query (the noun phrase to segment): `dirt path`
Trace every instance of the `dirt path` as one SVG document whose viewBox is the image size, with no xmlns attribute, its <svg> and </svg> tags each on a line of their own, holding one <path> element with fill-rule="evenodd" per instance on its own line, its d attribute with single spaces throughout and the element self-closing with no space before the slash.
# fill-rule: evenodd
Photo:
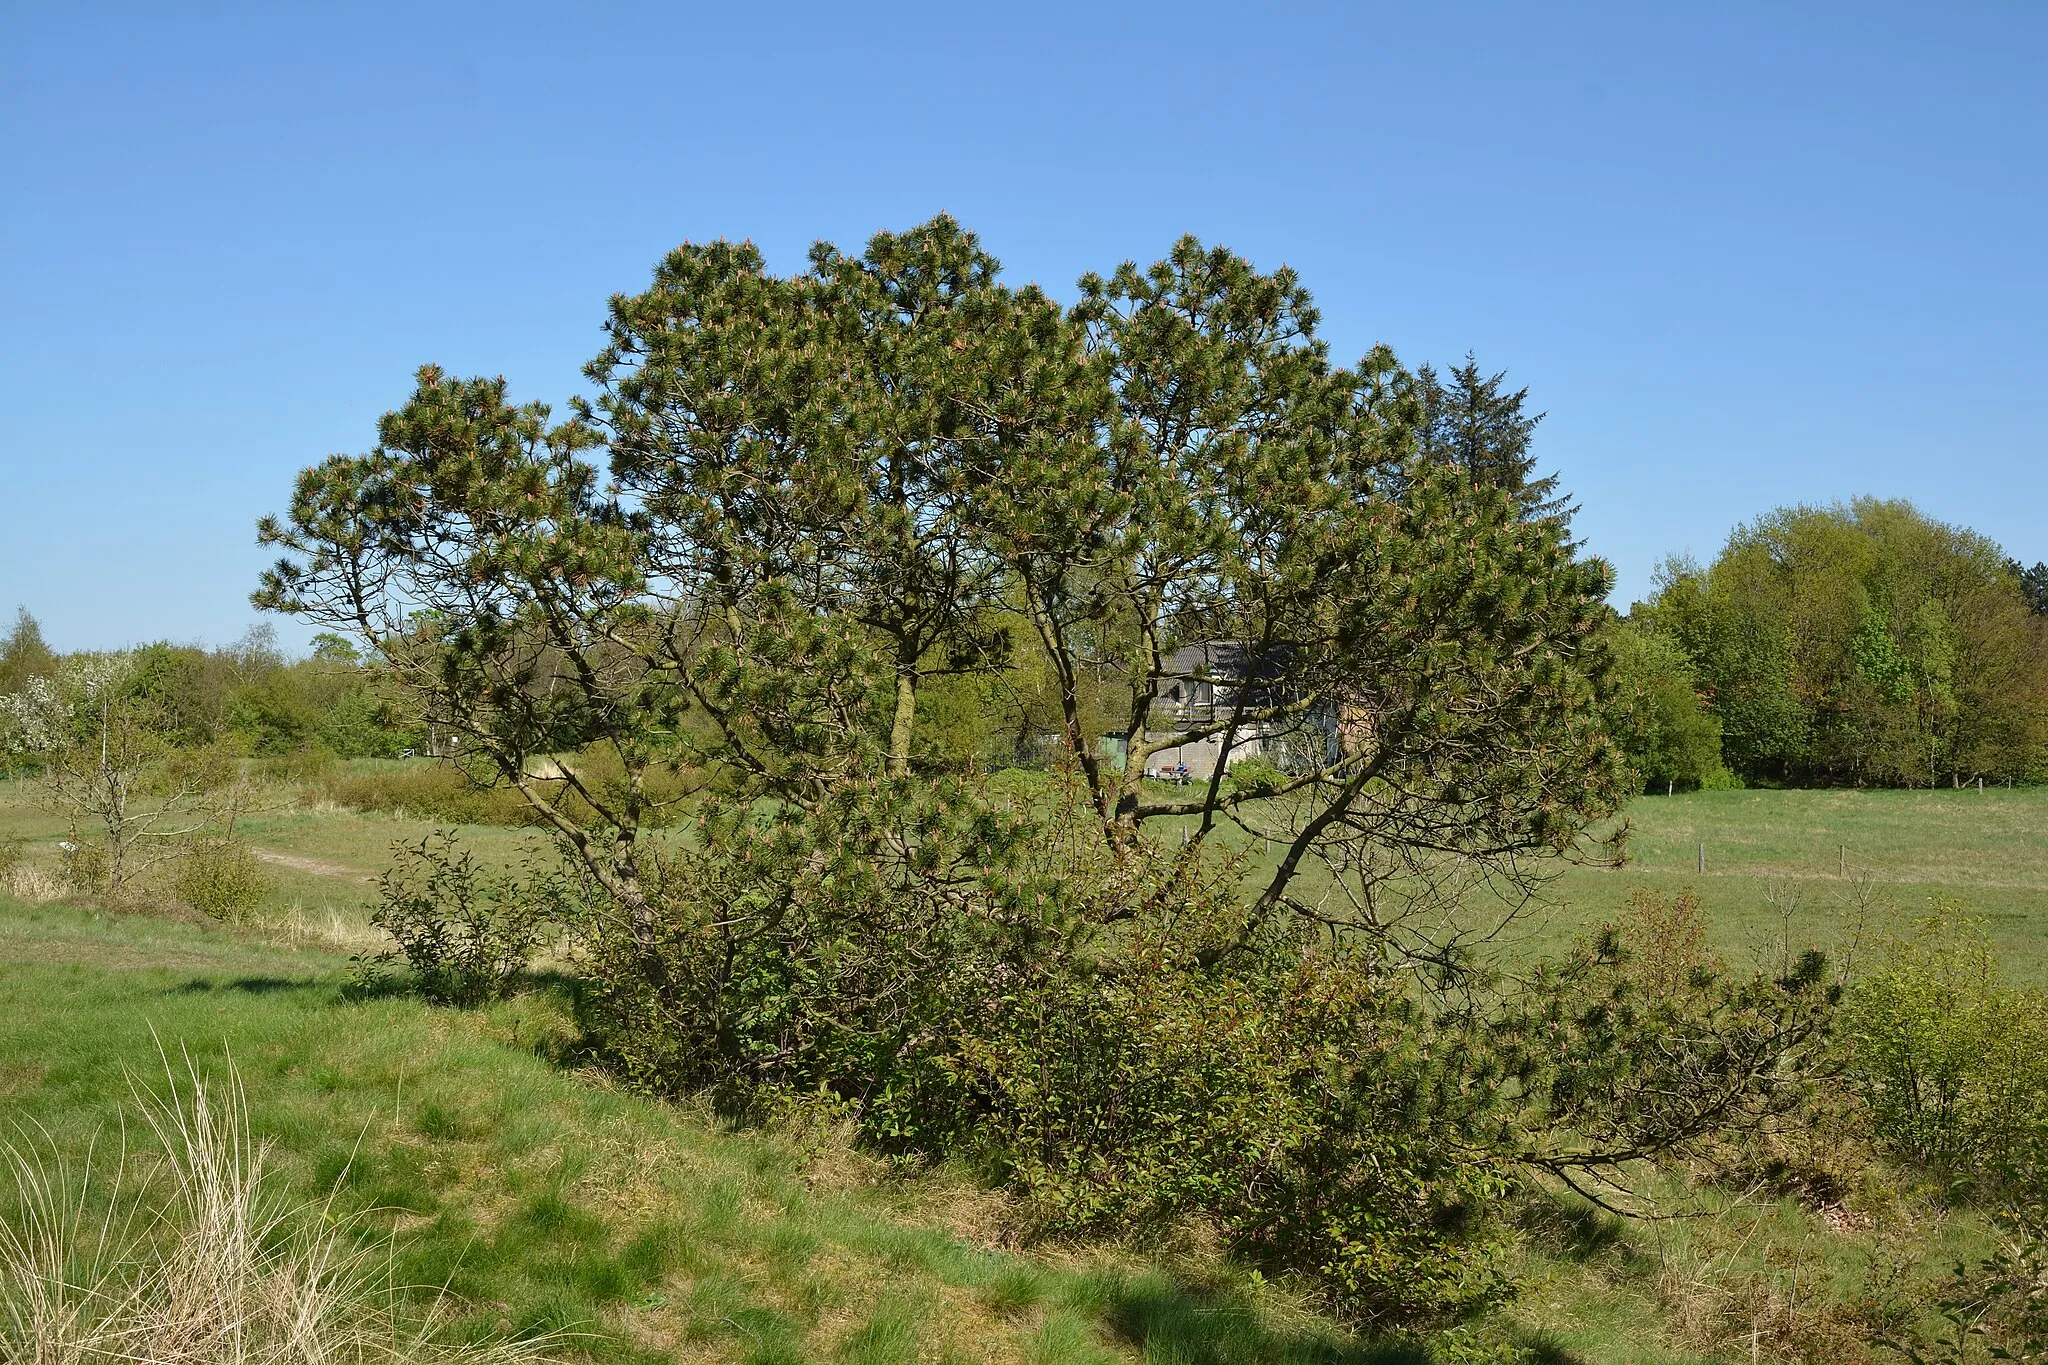
<svg viewBox="0 0 2048 1365">
<path fill-rule="evenodd" d="M 317 876 L 340 878 L 367 883 L 377 881 L 376 876 L 366 876 L 354 869 L 302 856 L 258 849 L 255 854 L 260 861 Z"/>
</svg>

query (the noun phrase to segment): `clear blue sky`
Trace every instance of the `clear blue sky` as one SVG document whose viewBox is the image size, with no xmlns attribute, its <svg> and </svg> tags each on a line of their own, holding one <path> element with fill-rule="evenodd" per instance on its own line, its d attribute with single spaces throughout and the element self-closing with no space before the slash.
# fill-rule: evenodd
<svg viewBox="0 0 2048 1365">
<path fill-rule="evenodd" d="M 1385 340 L 1411 363 L 1479 354 L 1547 409 L 1538 451 L 1582 504 L 1579 532 L 1620 570 L 1619 604 L 1641 596 L 1665 553 L 1713 554 L 1732 525 L 1774 505 L 1874 492 L 1981 529 L 2028 562 L 2047 557 L 2048 433 L 2048 4 L 1460 5 L 569 6 L 44 4 L 0 3 L 0 612 L 25 602 L 60 648 L 235 637 L 253 621 L 254 519 L 283 505 L 294 471 L 331 451 L 363 449 L 420 362 L 508 376 L 517 395 L 558 401 L 576 389 L 610 292 L 638 287 L 661 252 L 681 240 L 751 236 L 785 269 L 819 236 L 849 245 L 947 209 L 980 232 L 1010 273 L 1068 295 L 1079 272 L 1158 255 L 1184 231 L 1304 273 L 1340 356 Z"/>
</svg>

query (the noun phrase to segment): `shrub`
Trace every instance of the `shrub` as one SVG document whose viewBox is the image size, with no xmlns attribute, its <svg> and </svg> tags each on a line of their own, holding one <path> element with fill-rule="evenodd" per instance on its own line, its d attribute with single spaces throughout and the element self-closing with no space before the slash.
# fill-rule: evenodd
<svg viewBox="0 0 2048 1365">
<path fill-rule="evenodd" d="M 425 759 L 380 765 L 371 771 L 330 776 L 320 783 L 321 790 L 335 802 L 362 811 L 398 814 L 448 824 L 505 825 L 533 825 L 538 817 L 516 789 L 482 786 L 456 764 Z"/>
<path fill-rule="evenodd" d="M 574 922 L 592 986 L 583 999 L 593 1031 L 629 1076 L 667 1092 L 709 1089 L 730 1112 L 760 1114 L 802 1096 L 849 1116 L 866 1145 L 891 1153 L 965 1155 L 1028 1198 L 1043 1231 L 1065 1234 L 1168 1227 L 1190 1216 L 1210 1219 L 1240 1252 L 1299 1279 L 1351 1320 L 1443 1320 L 1510 1293 L 1493 1206 L 1505 1188 L 1506 1165 L 1452 1139 L 1470 1106 L 1436 1102 L 1447 1089 L 1418 1041 L 1430 1031 L 1399 985 L 1374 971 L 1374 955 L 1273 935 L 1211 963 L 1204 956 L 1246 930 L 1233 862 L 1205 868 L 1141 846 L 1121 854 L 987 807 L 968 786 L 940 781 L 848 798 L 814 825 L 759 814 L 711 816 L 700 841 L 635 852 L 660 901 L 642 921 L 583 913 Z M 889 862 L 890 837 L 914 826 L 930 860 L 911 876 Z"/>
<path fill-rule="evenodd" d="M 173 881 L 175 893 L 183 903 L 213 918 L 238 922 L 256 906 L 271 887 L 271 880 L 249 847 L 240 841 L 223 837 L 197 839 L 190 845 Z"/>
<path fill-rule="evenodd" d="M 959 1046 L 989 1104 L 975 1141 L 985 1162 L 1028 1194 L 1052 1231 L 1093 1233 L 1168 1226 L 1191 1214 L 1210 1219 L 1237 1253 L 1306 1284 L 1335 1314 L 1353 1321 L 1442 1322 L 1512 1297 L 1499 1209 L 1510 1165 L 1474 1142 L 1461 1105 L 1443 1106 L 1424 1046 L 1433 1029 L 1396 984 L 1373 972 L 1371 955 L 1278 943 L 1225 970 L 1204 969 L 1191 945 L 1149 934 L 1113 964 L 1048 972 L 1035 989 L 997 1002 Z"/>
<path fill-rule="evenodd" d="M 0 885 L 11 883 L 17 870 L 23 866 L 26 856 L 27 842 L 19 836 L 0 837 Z"/>
<path fill-rule="evenodd" d="M 1041 1229 L 1057 1234 L 1120 1234 L 1203 1219 L 1239 1254 L 1296 1281 L 1341 1317 L 1383 1325 L 1450 1321 L 1513 1294 L 1501 1208 L 1521 1171 L 1577 1176 L 1640 1161 L 1694 1156 L 1726 1133 L 1765 1125 L 1796 1111 L 1823 1051 L 1832 998 L 1815 957 L 1779 975 L 1738 976 L 1705 954 L 1696 902 L 1642 904 L 1630 925 L 1515 984 L 1469 976 L 1432 1006 L 1374 939 L 1255 925 L 1238 894 L 1245 854 L 1202 856 L 1144 842 L 1106 847 L 1078 801 L 1051 799 L 1015 816 L 964 780 L 921 779 L 841 790 L 814 812 L 709 803 L 697 838 L 634 845 L 645 906 L 627 907 L 586 881 L 568 920 L 590 985 L 580 998 L 591 1034 L 630 1079 L 669 1093 L 708 1090 L 729 1113 L 755 1116 L 809 1103 L 849 1120 L 866 1146 L 893 1154 L 965 1156 L 1026 1197 Z"/>
<path fill-rule="evenodd" d="M 553 916 L 554 895 L 548 878 L 482 872 L 450 831 L 438 831 L 413 844 L 397 845 L 395 865 L 380 878 L 381 903 L 371 922 L 392 936 L 422 994 L 440 1003 L 470 1005 L 502 995 L 525 968 L 544 937 Z M 366 970 L 395 959 L 386 952 L 364 964 Z"/>
<path fill-rule="evenodd" d="M 76 894 L 89 895 L 106 891 L 109 879 L 109 860 L 103 844 L 85 839 L 74 829 L 66 840 L 59 843 L 63 881 Z"/>
<path fill-rule="evenodd" d="M 1281 787 L 1287 780 L 1287 774 L 1270 761 L 1262 757 L 1252 757 L 1231 764 L 1227 774 L 1235 789 L 1246 792 L 1269 793 Z"/>
<path fill-rule="evenodd" d="M 1852 1081 L 1870 1112 L 1878 1137 L 1900 1155 L 1985 1192 L 2002 1192 L 2035 1207 L 2048 1205 L 2048 1163 L 2039 1136 L 2048 1120 L 2048 996 L 2005 984 L 1982 927 L 1962 916 L 1955 905 L 1937 900 L 1929 917 L 1880 943 L 1878 966 L 1854 986 L 1846 1015 Z"/>
<path fill-rule="evenodd" d="M 312 784 L 326 780 L 337 768 L 337 756 L 332 749 L 321 743 L 315 742 L 293 750 L 266 754 L 256 760 L 255 767 L 259 774 L 270 781 L 287 784 Z"/>
</svg>

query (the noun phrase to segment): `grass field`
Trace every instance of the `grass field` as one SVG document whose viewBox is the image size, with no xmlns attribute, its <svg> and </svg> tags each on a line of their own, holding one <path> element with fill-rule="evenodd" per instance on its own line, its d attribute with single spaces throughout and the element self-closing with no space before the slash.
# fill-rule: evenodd
<svg viewBox="0 0 2048 1365">
<path fill-rule="evenodd" d="M 2048 980 L 2048 790 L 1956 791 L 1723 791 L 1640 799 L 1627 810 L 1629 860 L 1620 870 L 1569 869 L 1551 885 L 1546 930 L 1553 937 L 1615 915 L 1635 887 L 1667 892 L 1690 887 L 1701 897 L 1725 949 L 1745 948 L 1757 938 L 1783 932 L 1782 909 L 1796 934 L 1827 941 L 1853 931 L 1858 901 L 1872 906 L 1872 919 L 1924 913 L 1935 896 L 1952 899 L 1985 922 L 2009 972 L 2022 981 Z M 1697 871 L 1700 846 L 1705 848 L 1706 874 Z"/>
<path fill-rule="evenodd" d="M 366 919 L 391 843 L 430 830 L 428 821 L 281 804 L 243 826 L 276 878 L 266 901 L 239 930 L 172 913 L 112 913 L 86 903 L 0 897 L 0 1129 L 40 1126 L 72 1154 L 107 1139 L 134 1081 L 163 1074 L 159 1047 L 240 1066 L 257 1131 L 278 1151 L 286 1180 L 396 1233 L 406 1283 L 446 1287 L 465 1308 L 456 1328 L 475 1334 L 570 1330 L 562 1354 L 605 1361 L 1076 1362 L 1395 1361 L 1425 1358 L 1408 1346 L 1357 1342 L 1300 1310 L 1286 1293 L 1200 1253 L 1013 1246 L 1002 1200 L 955 1173 L 892 1171 L 850 1152 L 835 1136 L 731 1132 L 703 1113 L 627 1095 L 576 1064 L 566 1002 L 547 988 L 479 1012 L 436 1010 L 410 998 L 356 999 L 347 993 L 348 955 L 376 945 Z M 1636 802 L 1626 868 L 1565 871 L 1529 932 L 1532 950 L 1613 914 L 1635 887 L 1698 889 L 1727 948 L 1784 928 L 1771 899 L 1791 903 L 1801 940 L 1842 930 L 1858 879 L 1904 914 L 1949 895 L 1987 919 L 2018 976 L 2048 978 L 2048 793 L 1724 792 Z M 1549 1361 L 1597 1365 L 1751 1358 L 1745 1351 L 1709 1355 L 1671 1305 L 1703 1303 L 1758 1341 L 1787 1292 L 1851 1295 L 1886 1251 L 1881 1239 L 1843 1237 L 1793 1205 L 1764 1202 L 1681 1225 L 1621 1226 L 1577 1214 L 1530 1226 L 1525 1241 L 1528 1292 L 1491 1327 Z M 51 865 L 59 828 L 14 786 L 0 790 L 0 835 L 26 838 L 31 864 Z M 531 834 L 482 827 L 465 831 L 484 857 L 513 858 Z M 1929 1267 L 1972 1243 L 1961 1223 L 1917 1244 Z M 1683 1276 L 1747 1289 L 1674 1292 Z"/>
<path fill-rule="evenodd" d="M 1525 957 L 1547 952 L 1619 915 L 1639 888 L 1665 895 L 1691 889 L 1709 912 L 1718 948 L 1738 958 L 1769 937 L 1842 948 L 1861 929 L 1867 933 L 1925 913 L 1934 897 L 1952 900 L 1983 921 L 2015 980 L 2048 982 L 2048 788 L 1950 791 L 1719 791 L 1637 799 L 1604 834 L 1626 825 L 1626 858 L 1618 868 L 1557 862 L 1541 895 L 1502 936 L 1508 952 Z M 1255 871 L 1272 864 L 1255 856 Z"/>
</svg>

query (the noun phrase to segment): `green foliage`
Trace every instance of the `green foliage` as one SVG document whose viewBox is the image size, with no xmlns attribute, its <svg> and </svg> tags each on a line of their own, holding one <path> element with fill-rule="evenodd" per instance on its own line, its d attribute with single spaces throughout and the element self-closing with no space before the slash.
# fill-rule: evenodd
<svg viewBox="0 0 2048 1365">
<path fill-rule="evenodd" d="M 703 844 L 665 852 L 659 871 L 662 913 L 647 930 L 595 914 L 575 920 L 593 985 L 590 1023 L 627 1074 L 669 1090 L 712 1089 L 731 1110 L 756 1113 L 804 1096 L 850 1118 L 869 1145 L 901 1153 L 964 1153 L 1027 1196 L 1043 1229 L 1092 1234 L 1210 1217 L 1242 1253 L 1311 1285 L 1338 1314 L 1361 1320 L 1446 1320 L 1510 1293 L 1495 1213 L 1508 1167 L 1456 1146 L 1423 1092 L 1443 1083 L 1415 1042 L 1429 1027 L 1369 957 L 1318 950 L 1311 939 L 1263 939 L 1259 948 L 1204 966 L 1204 948 L 1232 941 L 1246 928 L 1227 873 L 1196 874 L 1165 857 L 1113 857 L 1073 826 L 1063 834 L 997 811 L 966 786 L 917 784 L 846 801 L 820 826 L 708 813 Z M 889 836 L 913 824 L 924 831 L 919 877 L 889 856 Z"/>
<path fill-rule="evenodd" d="M 1530 415 L 1524 411 L 1528 389 L 1503 393 L 1505 372 L 1485 375 L 1469 352 L 1464 363 L 1451 368 L 1445 383 L 1428 364 L 1416 370 L 1415 385 L 1422 410 L 1417 431 L 1418 455 L 1427 462 L 1459 467 L 1477 484 L 1500 488 L 1514 495 L 1530 516 L 1570 515 L 1556 475 L 1537 477 L 1529 446 L 1542 414 Z"/>
<path fill-rule="evenodd" d="M 23 606 L 18 611 L 14 626 L 0 642 L 0 695 L 18 692 L 33 679 L 53 677 L 57 669 L 58 659 L 46 642 L 36 621 Z"/>
<path fill-rule="evenodd" d="M 1878 1341 L 1913 1365 L 1974 1365 L 1981 1361 L 2036 1361 L 2048 1357 L 2048 1252 L 2036 1240 L 2027 1239 L 2002 1243 L 1993 1253 L 1972 1262 L 1957 1262 L 1934 1302 L 1938 1321 L 1932 1334 L 1883 1333 Z"/>
<path fill-rule="evenodd" d="M 1507 1292 L 1491 1210 L 1515 1169 L 1628 1159 L 1534 1144 L 1585 1125 L 1551 1052 L 1530 1043 L 1511 1064 L 1496 1043 L 1545 1009 L 1476 971 L 1448 887 L 1469 876 L 1524 891 L 1624 795 L 1625 759 L 1608 732 L 1607 565 L 1584 558 L 1524 467 L 1522 399 L 1471 373 L 1485 451 L 1437 460 L 1417 451 L 1426 404 L 1389 351 L 1333 365 L 1301 281 L 1185 238 L 1159 263 L 1086 278 L 1069 314 L 1035 289 L 1008 290 L 974 236 L 943 217 L 849 255 L 821 243 L 802 274 L 777 278 L 750 245 L 686 245 L 662 260 L 646 292 L 614 299 L 592 398 L 559 423 L 542 404 L 511 405 L 503 382 L 423 370 L 368 452 L 309 468 L 261 537 L 284 552 L 256 600 L 355 636 L 414 713 L 459 740 L 468 772 L 516 795 L 554 837 L 569 880 L 562 904 L 591 1033 L 627 1076 L 668 1092 L 707 1091 L 739 1115 L 816 1103 L 892 1154 L 968 1154 L 1032 1197 L 1051 1228 L 1205 1220 L 1354 1319 L 1447 1319 Z M 1703 992 L 1698 1008 L 1648 1037 L 1665 1069 L 1613 1061 L 1646 1041 L 1627 1010 L 1574 1034 L 1640 1091 L 1629 1156 L 1672 1151 L 1760 1087 L 1772 998 Z M 432 992 L 486 994 L 526 949 L 511 885 L 490 883 L 445 845 L 408 852 L 379 912 Z M 1286 764 L 1162 799 L 1142 770 L 1163 747 L 1214 740 L 1226 760 L 1261 738 Z M 1065 783 L 1013 811 L 974 777 L 985 755 L 1040 747 L 1048 721 Z M 1283 847 L 1258 873 L 1222 829 Z M 1187 645 L 1235 670 L 1230 678 L 1174 662 Z M 1146 828 L 1164 819 L 1187 834 L 1177 851 Z M 685 793 L 696 827 L 663 831 Z M 999 714 L 1007 747 L 973 723 Z"/>
<path fill-rule="evenodd" d="M 2031 568 L 2022 568 L 2017 561 L 2008 561 L 2008 568 L 2018 583 L 2022 597 L 2030 611 L 2038 615 L 2048 614 L 2048 562 L 2038 562 Z"/>
<path fill-rule="evenodd" d="M 254 909 L 271 887 L 271 880 L 251 849 L 244 842 L 228 837 L 203 837 L 190 842 L 173 880 L 174 892 L 184 904 L 212 917 L 236 923 Z"/>
<path fill-rule="evenodd" d="M 1737 530 L 1711 568 L 1668 565 L 1655 598 L 1635 614 L 1681 646 L 1722 729 L 1728 765 L 1751 780 L 1927 785 L 2035 775 L 2048 763 L 2048 624 L 2030 607 L 2030 580 L 1981 536 L 1927 519 L 1908 504 L 1865 498 L 1844 507 L 1781 509 Z"/>
<path fill-rule="evenodd" d="M 478 776 L 473 765 L 446 760 L 421 759 L 337 769 L 331 758 L 317 750 L 273 759 L 270 771 L 282 779 L 306 782 L 331 801 L 365 812 L 388 812 L 441 823 L 533 827 L 545 824 L 544 816 L 518 791 Z M 615 755 L 596 749 L 561 759 L 542 759 L 529 766 L 537 773 L 572 771 L 602 800 L 619 796 L 627 780 Z M 657 770 L 639 775 L 644 792 L 664 806 L 649 823 L 666 824 L 675 805 L 698 785 L 695 773 Z M 573 790 L 562 795 L 562 807 L 580 818 L 591 819 L 594 809 Z M 552 785 L 561 779 L 542 778 Z"/>
<path fill-rule="evenodd" d="M 1962 916 L 1954 904 L 1937 901 L 1933 912 L 1905 933 L 1887 936 L 1879 945 L 1877 964 L 1854 986 L 1843 1018 L 1855 1085 L 1872 1116 L 1876 1133 L 1893 1151 L 1983 1195 L 2013 1200 L 2036 1212 L 2048 1212 L 2048 1173 L 2041 1135 L 2048 1120 L 2048 996 L 2005 984 L 1980 926 Z"/>
<path fill-rule="evenodd" d="M 1258 757 L 1238 761 L 1229 767 L 1228 776 L 1234 791 L 1254 795 L 1277 793 L 1287 781 L 1288 775 L 1271 761 Z"/>
<path fill-rule="evenodd" d="M 1837 1067 L 1832 1044 L 1840 995 L 1821 952 L 1808 949 L 1766 969 L 1738 971 L 1707 950 L 1701 907 L 1689 892 L 1668 899 L 1643 890 L 1634 897 L 1628 916 L 1553 960 L 1544 961 L 1484 1019 L 1485 1035 L 1465 1061 L 1466 1084 L 1509 1084 L 1526 1097 L 1511 1118 L 1523 1135 L 1516 1142 L 1525 1165 L 1551 1174 L 1596 1203 L 1626 1214 L 1636 1208 L 1629 1194 L 1644 1164 L 1689 1164 L 1696 1170 L 1742 1168 L 1760 1140 L 1802 1121 L 1807 1105 Z"/>
<path fill-rule="evenodd" d="M 399 845 L 394 866 L 379 879 L 380 903 L 370 922 L 396 940 L 398 954 L 384 953 L 364 964 L 370 971 L 401 956 L 411 970 L 413 986 L 429 999 L 445 1004 L 474 1005 L 503 995 L 527 967 L 555 921 L 557 893 L 548 876 L 485 872 L 451 832 L 437 832 L 414 844 Z"/>
<path fill-rule="evenodd" d="M 1728 773 L 1721 760 L 1721 721 L 1703 705 L 1693 668 L 1676 641 L 1626 620 L 1615 624 L 1611 640 L 1616 674 L 1612 725 L 1645 789 L 1651 793 L 1710 788 L 1727 783 Z"/>
<path fill-rule="evenodd" d="M 139 652 L 70 656 L 51 677 L 34 678 L 18 693 L 0 696 L 0 738 L 12 753 L 30 757 L 36 767 L 42 804 L 68 821 L 74 844 L 82 844 L 80 829 L 90 829 L 102 861 L 90 868 L 91 880 L 117 896 L 127 893 L 145 868 L 172 851 L 181 831 L 164 827 L 187 816 L 205 799 L 222 768 L 211 761 L 191 761 L 174 747 L 180 733 L 177 717 L 142 685 L 146 655 Z"/>
</svg>

